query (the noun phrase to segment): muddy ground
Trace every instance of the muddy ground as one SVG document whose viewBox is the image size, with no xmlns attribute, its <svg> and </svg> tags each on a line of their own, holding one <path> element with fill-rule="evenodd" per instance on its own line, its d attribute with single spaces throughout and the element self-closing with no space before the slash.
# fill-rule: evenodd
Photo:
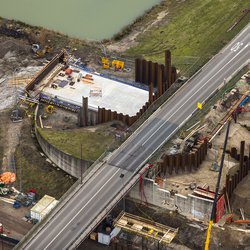
<svg viewBox="0 0 250 250">
<path fill-rule="evenodd" d="M 36 188 L 38 195 L 38 199 L 42 198 L 45 194 L 49 195 L 58 199 L 69 189 L 76 179 L 70 176 L 66 173 L 58 168 L 52 165 L 42 153 L 38 143 L 34 135 L 33 126 L 33 121 L 27 118 L 23 122 L 21 129 L 20 141 L 16 148 L 15 155 L 16 164 L 17 168 L 17 173 L 20 173 L 20 167 L 21 169 L 22 179 L 22 191 L 26 191 L 32 188 Z M 16 188 L 20 187 L 19 186 L 20 180 L 20 174 L 17 177 Z"/>
<path fill-rule="evenodd" d="M 180 228 L 175 238 L 171 244 L 159 247 L 162 250 L 170 249 L 179 250 L 187 250 L 189 249 L 200 250 L 204 249 L 204 245 L 206 236 L 207 225 L 200 222 L 188 219 L 175 212 L 167 212 L 166 210 L 144 204 L 130 199 L 126 199 L 126 212 L 149 219 L 156 222 L 175 228 Z M 227 225 L 223 228 L 213 227 L 210 245 L 210 249 L 233 250 L 235 249 L 240 250 L 249 250 L 250 239 L 249 234 L 250 230 L 246 231 L 240 231 L 232 226 Z M 87 249 L 92 250 L 97 250 L 101 249 L 108 250 L 115 249 L 113 245 L 109 246 L 101 245 L 91 240 L 87 240 L 81 244 L 78 249 L 81 250 Z M 137 248 L 131 248 L 136 246 L 136 244 L 132 244 L 121 239 L 120 240 L 118 235 L 118 240 L 125 250 L 130 249 L 141 249 L 139 245 Z M 116 217 L 122 209 L 122 204 L 119 204 L 112 212 L 113 217 Z"/>
<path fill-rule="evenodd" d="M 14 185 L 17 189 L 26 192 L 31 186 L 38 190 L 39 194 L 38 198 L 40 198 L 45 194 L 49 194 L 59 199 L 69 188 L 73 184 L 75 180 L 60 170 L 51 166 L 46 160 L 46 158 L 41 156 L 39 147 L 35 139 L 31 136 L 32 124 L 32 119 L 26 117 L 22 122 L 17 123 L 13 123 L 10 118 L 11 111 L 15 105 L 17 95 L 19 90 L 23 90 L 26 83 L 19 80 L 31 78 L 39 71 L 46 58 L 36 59 L 32 53 L 30 48 L 30 44 L 25 40 L 4 36 L 0 36 L 0 173 L 8 171 L 17 172 L 17 180 Z M 11 204 L 0 201 L 0 222 L 4 227 L 4 233 L 8 236 L 20 240 L 30 229 L 33 226 L 22 219 L 29 209 L 23 208 L 17 210 L 13 209 Z M 22 162 L 22 184 L 20 187 L 20 162 Z M 9 246 L 2 245 L 5 250 Z M 19 152 L 22 152 L 22 157 L 20 157 Z"/>
<path fill-rule="evenodd" d="M 5 202 L 0 200 L 0 220 L 4 227 L 4 234 L 5 234 L 9 237 L 19 240 L 31 229 L 33 225 L 31 223 L 27 222 L 23 219 L 25 215 L 29 212 L 29 208 L 23 207 L 22 207 L 18 209 L 14 209 L 11 204 Z"/>
<path fill-rule="evenodd" d="M 59 198 L 70 186 L 75 181 L 63 172 L 53 167 L 41 156 L 39 147 L 36 141 L 31 135 L 32 125 L 32 121 L 27 118 L 20 123 L 13 124 L 9 118 L 10 111 L 14 104 L 16 91 L 15 85 L 9 83 L 4 79 L 13 78 L 13 72 L 18 68 L 24 68 L 28 66 L 36 67 L 42 66 L 46 59 L 50 59 L 63 48 L 74 54 L 76 58 L 81 58 L 82 62 L 96 71 L 102 72 L 129 79 L 134 79 L 133 57 L 127 59 L 131 69 L 130 73 L 109 71 L 103 71 L 101 64 L 101 58 L 104 54 L 100 43 L 88 42 L 76 39 L 72 39 L 64 35 L 41 28 L 33 27 L 20 23 L 0 19 L 0 26 L 7 28 L 8 36 L 0 35 L 0 111 L 4 110 L 0 115 L 0 172 L 7 170 L 13 170 L 16 166 L 18 171 L 21 162 L 23 169 L 23 174 L 31 178 L 23 178 L 22 189 L 25 190 L 32 187 L 38 189 L 40 197 L 46 193 Z M 160 211 L 157 209 L 151 209 L 143 207 L 138 208 L 132 204 L 128 206 L 133 213 L 141 215 L 142 211 L 147 211 L 154 220 L 174 226 L 180 227 L 180 233 L 175 242 L 177 244 L 182 244 L 193 249 L 202 249 L 205 237 L 205 232 L 191 227 L 186 226 L 187 221 L 180 217 L 173 217 L 173 215 L 164 217 L 166 211 Z M 137 44 L 137 36 L 151 28 L 167 22 L 169 13 L 165 11 L 156 11 L 152 10 L 150 18 L 141 22 L 139 20 L 132 26 L 133 32 L 127 31 L 120 35 L 122 40 L 116 42 L 105 41 L 113 57 L 121 57 L 124 49 Z M 250 244 L 249 239 L 241 232 L 236 233 L 228 230 L 222 231 L 215 230 L 213 234 L 213 247 L 223 249 L 247 249 L 246 246 Z M 20 234 L 25 234 L 30 225 L 24 225 L 17 213 L 7 214 L 11 210 L 6 206 L 1 206 L 0 221 L 7 225 L 10 231 L 16 223 L 23 226 L 22 231 L 20 225 Z M 53 51 L 38 59 L 31 50 L 31 43 L 38 43 L 43 47 L 50 46 Z M 90 245 L 87 243 L 80 249 L 97 249 L 96 245 Z M 20 185 L 20 181 L 19 177 L 16 184 L 17 189 Z M 8 215 L 13 221 L 4 220 Z M 97 247 L 101 249 L 109 249 L 101 246 Z M 33 70 L 33 76 L 38 69 L 38 68 Z M 13 38 L 13 34 L 17 34 L 16 38 Z M 230 238 L 230 244 L 226 239 Z M 33 183 L 36 187 L 30 185 Z M 147 26 L 146 30 L 143 26 Z M 14 32 L 18 30 L 18 34 Z M 240 244 L 238 240 L 240 237 Z"/>
</svg>

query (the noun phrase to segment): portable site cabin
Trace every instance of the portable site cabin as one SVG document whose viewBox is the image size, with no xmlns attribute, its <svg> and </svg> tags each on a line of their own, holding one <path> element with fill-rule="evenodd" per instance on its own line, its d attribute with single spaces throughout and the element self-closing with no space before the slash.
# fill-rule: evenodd
<svg viewBox="0 0 250 250">
<path fill-rule="evenodd" d="M 39 201 L 35 206 L 31 208 L 30 213 L 32 219 L 36 219 L 36 220 L 40 221 L 56 206 L 58 202 L 55 198 L 48 195 L 44 195 L 44 197 L 40 200 Z"/>
</svg>

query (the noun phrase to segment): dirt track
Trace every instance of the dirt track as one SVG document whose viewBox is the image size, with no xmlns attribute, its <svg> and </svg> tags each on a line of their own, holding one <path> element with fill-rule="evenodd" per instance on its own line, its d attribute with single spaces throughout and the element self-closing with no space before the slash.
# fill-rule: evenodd
<svg viewBox="0 0 250 250">
<path fill-rule="evenodd" d="M 32 228 L 32 224 L 29 223 L 23 220 L 22 219 L 29 210 L 29 208 L 22 207 L 19 209 L 14 209 L 11 204 L 4 202 L 0 200 L 0 223 L 2 223 L 4 228 L 4 234 L 12 238 L 19 240 Z"/>
</svg>

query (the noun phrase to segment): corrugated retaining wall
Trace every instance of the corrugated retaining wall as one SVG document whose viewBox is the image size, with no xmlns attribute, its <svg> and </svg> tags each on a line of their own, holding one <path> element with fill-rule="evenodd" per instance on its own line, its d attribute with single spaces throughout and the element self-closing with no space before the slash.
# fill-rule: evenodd
<svg viewBox="0 0 250 250">
<path fill-rule="evenodd" d="M 149 102 L 145 102 L 147 103 L 137 112 L 135 116 L 124 115 L 123 113 L 117 113 L 116 111 L 106 110 L 108 109 L 98 107 L 98 124 L 107 122 L 115 120 L 118 120 L 123 122 L 129 126 L 130 126 L 138 119 L 139 119 L 142 114 L 146 111 L 150 104 Z"/>
<path fill-rule="evenodd" d="M 52 145 L 46 140 L 43 137 L 40 133 L 38 129 L 38 127 L 36 123 L 36 118 L 35 120 L 35 133 L 39 144 L 43 151 L 50 160 L 60 168 L 66 172 L 67 173 L 77 178 L 81 177 L 81 167 L 82 169 L 82 173 L 84 173 L 90 166 L 93 162 L 82 160 L 64 152 L 63 152 Z M 39 106 L 37 106 L 35 113 L 35 118 L 37 114 Z"/>
<path fill-rule="evenodd" d="M 230 153 L 231 157 L 240 162 L 239 167 L 239 168 L 235 174 L 227 174 L 226 177 L 225 190 L 227 193 L 229 198 L 231 198 L 232 195 L 234 190 L 237 186 L 242 180 L 245 176 L 247 176 L 250 169 L 250 147 L 249 150 L 249 154 L 248 156 L 244 155 L 245 147 L 245 141 L 241 141 L 240 152 L 240 154 L 238 154 L 237 149 L 234 147 L 232 147 Z"/>
<path fill-rule="evenodd" d="M 207 154 L 207 141 L 205 140 L 199 143 L 193 147 L 191 152 L 187 153 L 177 154 L 171 155 L 163 154 L 161 158 L 157 163 L 157 171 L 159 175 L 163 175 L 165 176 L 174 174 L 182 173 L 186 171 L 192 172 L 193 170 L 197 170 L 198 168 L 205 158 Z"/>
<path fill-rule="evenodd" d="M 165 65 L 163 65 L 142 59 L 135 59 L 135 81 L 145 84 L 149 86 L 149 97 L 148 102 L 146 102 L 138 112 L 133 116 L 126 115 L 121 113 L 117 113 L 116 111 L 107 110 L 101 107 L 98 107 L 98 124 L 108 122 L 113 120 L 117 120 L 121 121 L 130 126 L 136 121 L 137 121 L 153 102 L 163 95 L 166 90 L 176 81 L 177 77 L 177 73 L 176 68 L 171 65 L 171 53 L 168 49 L 165 53 Z"/>
<path fill-rule="evenodd" d="M 26 91 L 33 90 L 33 89 L 35 85 L 36 84 L 40 83 L 41 80 L 45 78 L 45 77 L 59 62 L 63 62 L 66 52 L 67 51 L 63 50 L 57 55 L 37 73 L 35 77 L 30 81 L 26 87 Z"/>
</svg>

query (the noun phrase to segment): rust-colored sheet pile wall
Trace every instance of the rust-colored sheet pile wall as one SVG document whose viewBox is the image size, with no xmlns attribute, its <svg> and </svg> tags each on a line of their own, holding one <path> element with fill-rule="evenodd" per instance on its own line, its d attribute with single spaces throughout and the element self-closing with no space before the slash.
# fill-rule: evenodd
<svg viewBox="0 0 250 250">
<path fill-rule="evenodd" d="M 249 150 L 249 154 L 248 156 L 244 155 L 245 145 L 245 141 L 241 141 L 240 152 L 240 154 L 238 154 L 237 149 L 234 147 L 232 147 L 230 153 L 231 157 L 240 162 L 239 168 L 235 174 L 228 174 L 226 177 L 225 191 L 227 192 L 229 198 L 231 197 L 234 190 L 244 177 L 247 176 L 250 169 L 250 148 Z"/>
<path fill-rule="evenodd" d="M 190 153 L 176 154 L 170 155 L 164 154 L 159 162 L 157 162 L 157 167 L 159 175 L 164 174 L 162 175 L 168 176 L 166 175 L 171 175 L 174 173 L 178 174 L 178 173 L 187 171 L 192 172 L 192 170 L 194 170 L 198 169 L 198 168 L 205 158 L 207 154 L 207 141 L 205 140 L 193 147 L 192 151 Z"/>
</svg>

